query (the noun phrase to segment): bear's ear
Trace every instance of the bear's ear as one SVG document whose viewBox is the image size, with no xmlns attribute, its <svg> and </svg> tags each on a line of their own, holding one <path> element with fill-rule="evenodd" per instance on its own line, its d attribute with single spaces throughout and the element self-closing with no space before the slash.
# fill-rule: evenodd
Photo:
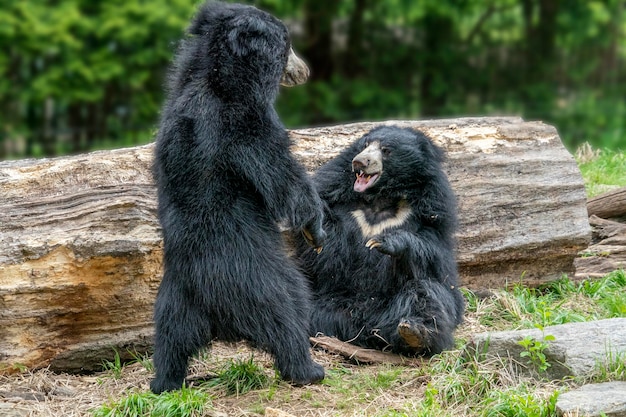
<svg viewBox="0 0 626 417">
<path fill-rule="evenodd" d="M 231 28 L 226 39 L 228 46 L 235 55 L 240 56 L 246 56 L 252 54 L 274 56 L 286 49 L 288 38 L 287 31 L 277 23 L 263 19 L 261 16 L 242 14 L 233 18 L 231 22 Z"/>
<path fill-rule="evenodd" d="M 418 137 L 418 146 L 422 154 L 427 160 L 431 160 L 439 162 L 444 162 L 445 158 L 445 154 L 443 150 L 438 146 L 433 143 L 430 139 L 420 132 L 416 130 L 416 134 Z"/>
<path fill-rule="evenodd" d="M 233 16 L 236 11 L 234 8 L 235 5 L 231 5 L 212 1 L 208 1 L 203 4 L 197 12 L 188 29 L 188 33 L 192 35 L 203 36 L 209 33 L 217 26 L 221 25 L 224 21 Z"/>
</svg>

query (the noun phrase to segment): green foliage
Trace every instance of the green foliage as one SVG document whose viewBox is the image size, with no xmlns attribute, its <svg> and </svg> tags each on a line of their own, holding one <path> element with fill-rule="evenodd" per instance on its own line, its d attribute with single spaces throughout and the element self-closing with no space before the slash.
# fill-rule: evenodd
<svg viewBox="0 0 626 417">
<path fill-rule="evenodd" d="M 127 350 L 128 354 L 130 355 L 133 360 L 133 362 L 141 364 L 144 369 L 150 372 L 154 372 L 155 368 L 150 356 L 148 353 L 142 354 L 134 350 Z"/>
<path fill-rule="evenodd" d="M 114 352 L 114 357 L 112 361 L 107 360 L 103 360 L 103 364 L 102 366 L 104 370 L 110 372 L 114 378 L 118 379 L 121 377 L 123 369 L 123 363 L 119 353 L 116 349 Z"/>
<path fill-rule="evenodd" d="M 11 146 L 16 149 L 23 147 L 27 155 L 36 152 L 35 146 L 41 143 L 41 151 L 49 154 L 65 149 L 63 141 L 49 142 L 59 137 L 74 136 L 74 146 L 81 146 L 76 140 L 97 135 L 107 139 L 124 134 L 135 126 L 148 126 L 154 123 L 163 95 L 163 75 L 173 53 L 172 43 L 180 37 L 194 9 L 195 0 L 156 0 L 147 4 L 143 0 L 94 2 L 83 0 L 69 0 L 53 5 L 48 2 L 38 0 L 29 2 L 13 1 L 0 9 L 0 20 L 5 36 L 0 36 L 0 49 L 4 50 L 0 63 L 0 142 L 0 146 L 4 135 L 14 142 Z M 111 131 L 115 121 L 122 122 L 119 131 Z M 26 137 L 25 145 L 20 143 L 22 136 Z"/>
<path fill-rule="evenodd" d="M 597 156 L 593 156 L 587 160 L 579 161 L 579 167 L 583 176 L 587 192 L 588 197 L 592 197 L 615 188 L 626 186 L 626 153 L 623 153 L 607 150 L 598 151 Z"/>
<path fill-rule="evenodd" d="M 537 3 L 517 0 L 469 1 L 444 0 L 364 2 L 248 0 L 284 19 L 294 31 L 294 45 L 308 51 L 314 78 L 307 85 L 283 92 L 276 104 L 287 127 L 364 120 L 491 114 L 515 114 L 556 124 L 566 145 L 571 149 L 586 141 L 599 148 L 624 148 L 626 78 L 622 70 L 626 52 L 622 47 L 626 31 L 622 22 L 625 11 L 618 0 L 559 2 L 556 15 L 539 13 Z M 0 9 L 0 128 L 0 158 L 72 152 L 142 143 L 151 139 L 163 98 L 164 75 L 175 47 L 199 2 L 195 0 L 113 0 L 102 2 L 71 0 L 54 3 L 37 0 L 9 2 Z M 324 2 L 335 14 L 321 17 L 309 6 Z M 319 60 L 312 51 L 326 51 Z M 338 42 L 324 45 L 326 37 Z"/>
<path fill-rule="evenodd" d="M 493 357 L 486 358 L 482 353 L 463 348 L 461 352 L 445 352 L 432 360 L 431 365 L 425 372 L 433 377 L 428 386 L 421 404 L 428 411 L 422 415 L 441 415 L 449 415 L 504 416 L 554 416 L 556 399 L 559 393 L 555 390 L 546 398 L 539 393 L 536 385 L 529 384 L 517 375 L 510 374 L 504 359 Z"/>
<path fill-rule="evenodd" d="M 626 151 L 626 140 L 624 134 L 624 121 L 626 117 L 626 103 L 618 98 L 623 96 L 624 86 L 615 86 L 618 91 L 599 91 L 586 88 L 571 96 L 562 98 L 560 102 L 545 119 L 555 124 L 559 128 L 563 141 L 573 150 L 579 145 L 585 142 L 590 142 L 595 148 Z"/>
<path fill-rule="evenodd" d="M 611 346 L 607 346 L 607 352 L 604 360 L 597 361 L 593 374 L 590 378 L 592 381 L 596 383 L 612 381 L 626 381 L 626 351 L 615 351 Z"/>
<path fill-rule="evenodd" d="M 625 301 L 626 283 L 626 274 L 622 269 L 611 273 L 600 279 L 592 279 L 575 282 L 565 277 L 538 288 L 530 288 L 519 285 L 515 285 L 510 291 L 497 293 L 493 300 L 480 307 L 478 311 L 478 319 L 481 324 L 489 326 L 494 329 L 499 329 L 544 327 L 554 325 L 616 317 L 626 317 Z M 468 290 L 469 309 L 475 308 L 481 304 L 475 299 L 475 295 Z"/>
<path fill-rule="evenodd" d="M 497 369 L 505 366 L 500 359 L 494 358 L 487 359 L 484 354 L 484 349 L 474 350 L 465 346 L 459 351 L 447 351 L 432 359 L 428 373 L 435 376 L 429 385 L 432 389 L 431 393 L 437 393 L 436 397 L 431 399 L 431 403 L 438 404 L 445 409 L 454 409 L 467 404 L 469 397 L 476 400 L 484 398 L 492 391 L 500 388 L 500 376 Z"/>
<path fill-rule="evenodd" d="M 390 388 L 397 382 L 398 378 L 402 371 L 401 369 L 395 368 L 396 369 L 391 368 L 393 369 L 378 371 L 374 377 L 368 380 L 369 384 L 368 385 L 372 389 L 381 390 L 385 390 Z"/>
<path fill-rule="evenodd" d="M 529 336 L 527 336 L 522 340 L 517 343 L 525 349 L 519 354 L 523 358 L 527 358 L 530 364 L 532 365 L 541 373 L 545 372 L 551 365 L 548 361 L 544 352 L 549 346 L 547 342 L 556 340 L 553 335 L 544 335 L 541 340 L 537 340 Z M 538 326 L 542 331 L 543 327 Z"/>
<path fill-rule="evenodd" d="M 559 393 L 555 391 L 547 400 L 540 397 L 528 387 L 523 386 L 512 389 L 492 392 L 487 401 L 490 405 L 483 415 L 487 417 L 547 417 L 556 416 L 556 401 Z"/>
<path fill-rule="evenodd" d="M 150 355 L 147 353 L 142 354 L 134 350 L 127 349 L 125 353 L 122 356 L 118 350 L 114 349 L 113 360 L 104 359 L 102 362 L 102 369 L 108 373 L 115 379 L 121 379 L 124 367 L 127 364 L 137 363 L 141 364 L 144 369 L 150 372 L 154 372 L 154 367 Z"/>
<path fill-rule="evenodd" d="M 205 393 L 197 389 L 184 387 L 179 390 L 164 393 L 157 395 L 150 392 L 132 393 L 125 397 L 117 401 L 104 405 L 93 411 L 94 417 L 189 417 L 197 417 L 203 415 L 207 405 L 210 406 L 210 397 Z"/>
</svg>

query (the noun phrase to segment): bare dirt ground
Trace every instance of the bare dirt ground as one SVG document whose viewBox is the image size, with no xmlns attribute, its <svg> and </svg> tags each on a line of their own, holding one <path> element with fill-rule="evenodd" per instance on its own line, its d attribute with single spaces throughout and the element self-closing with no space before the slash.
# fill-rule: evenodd
<svg viewBox="0 0 626 417">
<path fill-rule="evenodd" d="M 313 358 L 329 372 L 340 374 L 341 386 L 329 382 L 297 388 L 283 381 L 273 388 L 249 392 L 240 396 L 211 391 L 211 406 L 201 415 L 218 417 L 229 416 L 249 416 L 270 415 L 266 408 L 277 409 L 298 417 L 311 416 L 333 416 L 378 415 L 386 410 L 401 410 L 408 403 L 420 403 L 430 379 L 419 366 L 395 366 L 387 364 L 369 365 L 356 365 L 345 358 L 333 353 L 312 349 Z M 89 375 L 56 374 L 46 369 L 8 376 L 0 376 L 0 417 L 23 417 L 28 416 L 61 417 L 93 416 L 93 410 L 105 404 L 116 402 L 134 392 L 148 392 L 153 373 L 140 363 L 133 363 L 123 367 L 119 377 L 110 371 Z M 215 342 L 207 353 L 191 363 L 189 374 L 190 379 L 207 377 L 214 374 L 232 360 L 246 360 L 253 356 L 255 363 L 262 366 L 269 377 L 274 377 L 272 357 L 249 347 L 244 343 L 230 344 Z M 456 337 L 467 338 L 472 333 L 485 330 L 472 315 L 467 314 L 465 322 L 457 331 Z M 382 374 L 393 374 L 393 381 L 382 387 L 374 383 L 369 387 L 369 381 L 374 381 Z"/>
<path fill-rule="evenodd" d="M 148 391 L 152 373 L 138 362 L 124 367 L 119 378 L 114 377 L 110 371 L 91 375 L 55 374 L 45 369 L 18 375 L 0 377 L 0 416 L 11 417 L 34 416 L 90 416 L 93 410 L 107 403 L 116 401 L 132 392 Z M 298 416 L 320 416 L 337 415 L 343 410 L 351 416 L 350 395 L 342 391 L 336 392 L 323 384 L 296 388 L 282 381 L 271 395 L 266 389 L 263 393 L 253 391 L 243 395 L 226 395 L 214 397 L 211 409 L 206 415 L 213 416 L 238 416 L 261 415 L 267 406 Z M 246 359 L 254 354 L 255 363 L 262 365 L 269 375 L 273 375 L 271 357 L 261 352 L 251 349 L 244 344 L 231 344 L 215 343 L 204 361 L 194 361 L 190 370 L 190 377 L 200 377 L 211 374 L 230 359 Z M 392 409 L 401 405 L 411 398 L 421 397 L 427 380 L 421 376 L 403 382 L 401 389 L 372 392 L 367 407 L 373 410 Z M 357 372 L 366 377 L 369 372 L 373 375 L 389 365 L 358 366 L 347 362 L 339 356 L 313 349 L 313 358 L 327 369 L 340 368 L 350 372 Z"/>
<path fill-rule="evenodd" d="M 91 416 L 93 410 L 105 404 L 117 401 L 132 392 L 148 391 L 152 373 L 138 362 L 124 367 L 120 377 L 114 377 L 110 371 L 91 375 L 55 374 L 45 369 L 11 376 L 0 376 L 0 416 L 8 417 L 41 416 L 57 417 L 66 416 Z M 355 410 L 350 398 L 351 394 L 343 389 L 334 389 L 323 384 L 295 388 L 282 381 L 274 391 L 253 391 L 243 395 L 218 395 L 212 399 L 212 409 L 205 414 L 211 416 L 238 416 L 261 415 L 267 406 L 298 416 L 352 415 Z M 392 389 L 361 392 L 352 394 L 371 398 L 360 398 L 359 402 L 372 411 L 398 408 L 407 401 L 421 398 L 428 379 L 421 376 L 414 376 L 415 368 L 407 367 L 393 367 L 406 375 L 398 378 L 400 385 Z M 213 373 L 230 360 L 247 359 L 254 354 L 254 362 L 264 367 L 268 375 L 273 375 L 271 357 L 243 344 L 224 344 L 219 342 L 214 344 L 208 355 L 202 360 L 195 360 L 190 369 L 190 377 L 202 377 Z M 312 349 L 314 359 L 328 369 L 339 369 L 347 373 L 356 373 L 366 381 L 369 374 L 373 379 L 380 370 L 390 369 L 392 365 L 354 365 L 338 355 Z"/>
</svg>

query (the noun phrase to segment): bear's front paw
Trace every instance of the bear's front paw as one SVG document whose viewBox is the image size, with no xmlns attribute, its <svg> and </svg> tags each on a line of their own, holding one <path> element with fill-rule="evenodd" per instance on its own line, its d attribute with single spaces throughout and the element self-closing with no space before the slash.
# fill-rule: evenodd
<svg viewBox="0 0 626 417">
<path fill-rule="evenodd" d="M 384 236 L 378 236 L 368 240 L 365 245 L 368 249 L 373 250 L 371 249 L 376 249 L 380 252 L 387 255 L 397 255 L 397 248 L 392 243 L 389 239 Z"/>
<path fill-rule="evenodd" d="M 313 247 L 315 251 L 319 254 L 322 250 L 322 246 L 326 239 L 326 232 L 321 228 L 311 228 L 307 227 L 302 230 L 302 234 L 306 241 L 309 246 Z"/>
</svg>

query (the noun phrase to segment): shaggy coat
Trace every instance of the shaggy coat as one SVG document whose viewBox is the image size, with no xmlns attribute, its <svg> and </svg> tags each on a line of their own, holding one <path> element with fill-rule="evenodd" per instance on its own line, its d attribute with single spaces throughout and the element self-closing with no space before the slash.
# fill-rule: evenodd
<svg viewBox="0 0 626 417">
<path fill-rule="evenodd" d="M 314 179 L 320 195 L 326 206 L 324 227 L 328 235 L 323 251 L 319 255 L 301 243 L 298 249 L 298 256 L 309 277 L 314 295 L 310 332 L 312 336 L 321 333 L 363 346 L 389 350 L 405 354 L 435 354 L 454 345 L 453 331 L 463 318 L 464 302 L 458 284 L 454 234 L 457 226 L 455 198 L 442 167 L 443 151 L 421 132 L 395 127 L 379 127 L 362 137 L 317 171 Z"/>
<path fill-rule="evenodd" d="M 186 375 L 189 358 L 216 338 L 228 341 L 246 340 L 272 354 L 283 378 L 302 385 L 324 378 L 323 368 L 311 360 L 308 339 L 310 296 L 305 278 L 285 251 L 278 223 L 285 220 L 293 229 L 301 231 L 318 247 L 323 241 L 321 202 L 305 172 L 290 153 L 288 136 L 273 107 L 288 60 L 290 45 L 287 29 L 279 20 L 253 7 L 208 1 L 199 11 L 180 46 L 175 60 L 156 144 L 154 172 L 158 190 L 158 214 L 164 237 L 164 276 L 158 292 L 154 314 L 156 328 L 154 362 L 157 374 L 150 387 L 156 393 L 180 388 Z"/>
</svg>

